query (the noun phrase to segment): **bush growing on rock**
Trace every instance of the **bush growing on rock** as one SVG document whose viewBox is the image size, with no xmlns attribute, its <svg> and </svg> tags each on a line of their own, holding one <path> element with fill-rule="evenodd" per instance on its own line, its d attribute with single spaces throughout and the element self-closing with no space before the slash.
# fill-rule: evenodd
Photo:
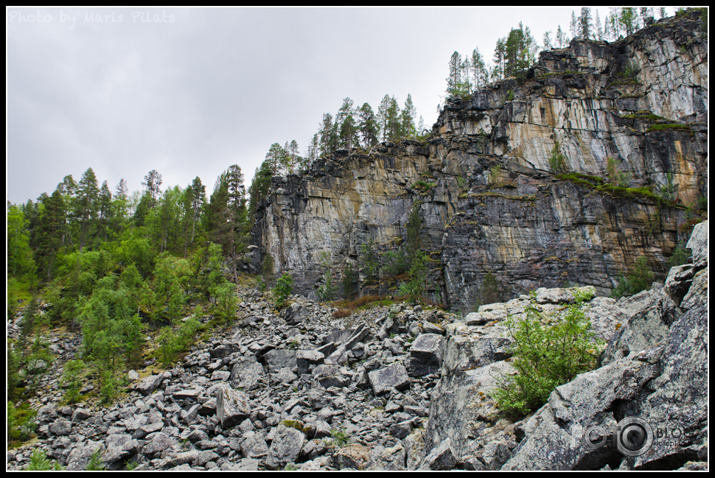
<svg viewBox="0 0 715 478">
<path fill-rule="evenodd" d="M 589 320 L 584 314 L 584 302 L 594 297 L 589 293 L 573 291 L 574 302 L 567 307 L 561 318 L 545 315 L 535 307 L 535 293 L 531 293 L 531 303 L 526 309 L 526 317 L 521 320 L 509 319 L 508 324 L 512 336 L 514 340 L 512 365 L 517 371 L 516 375 L 503 378 L 493 394 L 499 408 L 506 414 L 519 417 L 526 415 L 542 406 L 556 387 L 572 380 L 579 374 L 594 368 L 603 343 L 596 339 Z"/>
</svg>

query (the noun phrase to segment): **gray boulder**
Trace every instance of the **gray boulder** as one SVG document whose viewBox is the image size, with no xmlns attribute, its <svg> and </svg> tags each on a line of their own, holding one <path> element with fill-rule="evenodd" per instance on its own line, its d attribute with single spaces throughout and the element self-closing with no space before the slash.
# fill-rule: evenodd
<svg viewBox="0 0 715 478">
<path fill-rule="evenodd" d="M 130 434 L 113 434 L 108 436 L 105 441 L 105 451 L 102 457 L 103 461 L 108 464 L 111 464 L 129 457 L 135 453 L 139 447 L 139 442 L 132 437 Z"/>
<path fill-rule="evenodd" d="M 249 416 L 252 410 L 249 397 L 245 392 L 229 388 L 220 388 L 216 390 L 216 415 L 220 423 L 222 428 L 227 429 L 232 427 L 238 424 Z"/>
<path fill-rule="evenodd" d="M 295 463 L 300 453 L 305 441 L 305 437 L 303 433 L 297 429 L 280 424 L 277 429 L 270 446 L 266 462 L 266 466 L 271 469 L 276 469 L 289 464 Z"/>
<path fill-rule="evenodd" d="M 418 377 L 438 372 L 441 365 L 445 339 L 442 335 L 429 333 L 425 333 L 418 336 L 412 344 L 409 351 L 410 355 L 409 370 L 412 376 Z"/>
<path fill-rule="evenodd" d="M 243 389 L 248 391 L 256 389 L 259 385 L 261 381 L 265 376 L 265 373 L 262 365 L 252 358 L 237 361 L 232 368 L 230 379 L 230 384 L 235 388 L 240 387 Z"/>
<path fill-rule="evenodd" d="M 398 362 L 368 373 L 368 378 L 375 394 L 378 395 L 394 390 L 403 390 L 409 387 L 410 381 L 407 371 L 403 365 L 399 362 Z"/>
</svg>

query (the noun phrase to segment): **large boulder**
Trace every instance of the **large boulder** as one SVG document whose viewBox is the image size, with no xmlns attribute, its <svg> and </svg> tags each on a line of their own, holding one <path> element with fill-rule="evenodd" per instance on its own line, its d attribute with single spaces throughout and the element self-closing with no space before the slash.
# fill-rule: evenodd
<svg viewBox="0 0 715 478">
<path fill-rule="evenodd" d="M 394 390 L 403 390 L 409 387 L 410 381 L 407 371 L 401 362 L 396 362 L 385 367 L 369 372 L 367 376 L 375 394 L 378 395 Z"/>
<path fill-rule="evenodd" d="M 227 429 L 233 427 L 241 422 L 250 415 L 252 410 L 249 397 L 245 392 L 225 387 L 216 390 L 216 414 L 222 428 Z"/>
<path fill-rule="evenodd" d="M 283 424 L 279 424 L 268 451 L 266 466 L 271 469 L 275 469 L 290 464 L 295 463 L 302 449 L 305 442 L 305 436 L 301 431 Z"/>
</svg>

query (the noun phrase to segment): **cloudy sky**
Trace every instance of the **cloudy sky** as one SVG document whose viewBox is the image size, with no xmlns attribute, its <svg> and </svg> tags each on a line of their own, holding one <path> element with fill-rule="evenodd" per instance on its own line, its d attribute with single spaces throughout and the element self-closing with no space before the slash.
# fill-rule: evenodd
<svg viewBox="0 0 715 478">
<path fill-rule="evenodd" d="M 139 191 L 145 174 L 155 168 L 163 177 L 162 189 L 176 185 L 185 187 L 198 175 L 210 193 L 217 177 L 233 163 L 242 167 L 248 184 L 272 143 L 296 140 L 304 153 L 325 112 L 334 114 L 348 96 L 358 105 L 368 101 L 376 110 L 383 95 L 390 94 L 402 105 L 409 93 L 427 128 L 433 124 L 445 92 L 449 58 L 455 50 L 466 56 L 476 47 L 490 60 L 496 42 L 523 21 L 540 44 L 547 29 L 555 32 L 559 24 L 567 32 L 572 10 L 580 11 L 580 7 L 366 8 L 6 8 L 7 96 L 7 199 L 17 204 L 53 191 L 68 173 L 78 181 L 86 169 L 92 167 L 101 183 L 106 179 L 112 193 L 123 177 L 132 191 Z"/>
</svg>

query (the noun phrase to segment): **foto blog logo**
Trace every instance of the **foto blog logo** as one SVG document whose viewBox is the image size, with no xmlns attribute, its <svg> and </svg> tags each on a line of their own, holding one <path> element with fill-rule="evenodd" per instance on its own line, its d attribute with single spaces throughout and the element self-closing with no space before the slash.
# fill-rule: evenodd
<svg viewBox="0 0 715 478">
<path fill-rule="evenodd" d="M 639 456 L 647 452 L 653 444 L 654 436 L 653 430 L 649 423 L 637 417 L 627 417 L 620 421 L 612 431 L 600 426 L 593 426 L 586 429 L 584 433 L 584 444 L 589 448 L 594 450 L 607 444 L 610 437 L 614 436 L 617 449 L 625 456 Z"/>
</svg>

